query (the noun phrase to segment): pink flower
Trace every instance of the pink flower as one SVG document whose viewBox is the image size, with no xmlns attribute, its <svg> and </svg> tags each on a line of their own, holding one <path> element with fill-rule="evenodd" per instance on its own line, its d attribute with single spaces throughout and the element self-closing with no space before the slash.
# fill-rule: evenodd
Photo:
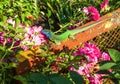
<svg viewBox="0 0 120 84">
<path fill-rule="evenodd" d="M 35 32 L 34 31 L 33 28 L 29 27 L 25 27 L 26 34 L 31 35 Z"/>
<path fill-rule="evenodd" d="M 7 23 L 12 24 L 13 27 L 15 27 L 15 20 L 11 19 L 9 19 L 8 18 Z M 25 24 L 24 26 L 21 22 L 19 25 L 19 27 L 25 27 Z"/>
<path fill-rule="evenodd" d="M 2 58 L 2 61 L 3 63 L 8 61 L 7 60 L 5 57 L 3 60 Z"/>
<path fill-rule="evenodd" d="M 89 6 L 88 9 L 92 16 L 90 17 L 94 20 L 98 20 L 100 17 L 100 15 L 97 9 L 91 6 Z"/>
<path fill-rule="evenodd" d="M 14 28 L 15 26 L 15 21 L 12 19 L 8 19 L 7 22 L 8 23 L 12 24 Z"/>
<path fill-rule="evenodd" d="M 109 10 L 109 5 L 107 4 L 109 4 L 108 0 L 106 0 L 100 4 L 101 12 Z"/>
<path fill-rule="evenodd" d="M 12 43 L 12 38 L 7 38 L 7 42 L 8 44 Z"/>
<path fill-rule="evenodd" d="M 57 59 L 56 57 L 56 62 L 63 62 L 67 59 L 64 57 L 58 57 Z"/>
<path fill-rule="evenodd" d="M 96 74 L 93 76 L 88 77 L 88 78 L 90 82 L 90 84 L 100 84 L 104 81 L 101 79 L 102 75 L 98 74 Z"/>
<path fill-rule="evenodd" d="M 70 69 L 70 70 L 78 72 L 78 74 L 82 75 L 83 76 L 89 80 L 90 84 L 100 84 L 104 81 L 100 78 L 105 75 L 103 74 L 98 74 L 94 73 L 98 71 L 95 70 L 97 67 L 96 63 L 86 63 L 88 64 L 80 65 L 78 70 L 71 66 Z"/>
<path fill-rule="evenodd" d="M 100 17 L 100 15 L 98 11 L 95 7 L 91 6 L 87 7 L 84 7 L 83 10 L 86 15 L 88 15 L 89 14 L 91 19 L 95 20 L 95 21 L 99 19 Z"/>
<path fill-rule="evenodd" d="M 32 46 L 30 45 L 34 46 L 38 46 L 45 42 L 46 42 L 46 38 L 45 35 L 42 34 L 42 27 L 40 26 L 34 26 L 30 27 L 25 27 L 26 34 L 25 32 L 24 38 L 21 42 L 21 44 L 26 45 L 26 46 L 27 47 L 23 46 L 22 47 L 25 51 L 28 47 L 27 46 Z"/>
<path fill-rule="evenodd" d="M 78 70 L 71 66 L 70 69 L 70 70 L 78 72 L 78 74 L 82 75 L 83 76 L 87 79 L 88 79 L 90 83 L 88 84 L 100 84 L 104 81 L 100 78 L 105 75 L 103 74 L 98 74 L 94 73 L 98 71 L 95 70 L 97 66 L 95 63 L 88 63 L 85 65 L 80 65 Z"/>
<path fill-rule="evenodd" d="M 4 33 L 2 32 L 0 32 L 0 44 L 3 44 L 5 40 L 3 36 Z"/>
<path fill-rule="evenodd" d="M 104 74 L 96 74 L 97 71 L 99 71 L 100 67 L 98 63 L 102 60 L 100 59 L 105 60 L 110 60 L 110 56 L 106 53 L 104 52 L 101 54 L 100 50 L 97 46 L 97 45 L 89 43 L 84 43 L 84 46 L 81 47 L 77 49 L 77 51 L 72 55 L 77 56 L 85 56 L 85 58 L 81 59 L 79 63 L 79 67 L 80 68 L 76 69 L 75 68 L 71 66 L 70 69 L 70 70 L 78 72 L 78 74 L 79 74 L 85 77 L 85 79 L 89 80 L 89 84 L 100 84 L 104 81 L 100 78 L 106 75 Z"/>
<path fill-rule="evenodd" d="M 19 27 L 24 28 L 25 28 L 25 25 L 21 23 L 20 22 Z"/>
<path fill-rule="evenodd" d="M 101 57 L 101 53 L 99 49 L 95 44 L 85 43 L 83 49 L 82 47 L 78 48 L 78 50 L 73 54 L 74 56 L 81 55 L 86 55 L 88 62 L 96 62 L 97 63 L 99 58 Z"/>
<path fill-rule="evenodd" d="M 89 11 L 87 7 L 85 7 L 84 6 L 83 11 L 87 16 L 89 13 Z"/>
<path fill-rule="evenodd" d="M 42 44 L 42 41 L 40 36 L 38 35 L 35 36 L 34 34 L 32 41 L 34 42 L 34 46 L 38 46 Z"/>
<path fill-rule="evenodd" d="M 46 36 L 42 34 L 42 27 L 40 26 L 34 26 L 30 27 L 25 25 L 21 23 L 19 24 L 19 28 L 23 28 L 24 30 L 24 32 L 19 33 L 19 37 L 21 35 L 24 37 L 21 39 L 16 37 L 15 39 L 16 41 L 14 45 L 14 46 L 18 46 L 20 43 L 21 48 L 25 50 L 29 49 L 32 45 L 32 47 L 36 46 L 40 46 L 42 43 L 46 42 Z M 1 35 L 4 33 L 0 32 L 0 43 L 2 43 L 3 44 L 6 39 L 7 43 L 12 43 L 12 39 L 8 38 L 5 38 Z M 13 19 L 9 19 L 8 18 L 7 23 L 10 24 L 15 28 L 15 21 Z M 20 42 L 19 43 L 19 44 L 16 43 Z M 16 50 L 15 48 L 14 50 Z"/>
<path fill-rule="evenodd" d="M 109 57 L 108 53 L 103 52 L 102 55 L 103 60 L 110 60 L 110 55 Z"/>
<path fill-rule="evenodd" d="M 12 43 L 12 38 L 7 38 L 3 36 L 4 32 L 0 32 L 0 44 L 2 44 L 3 46 L 4 43 L 8 44 Z M 5 41 L 6 41 L 7 42 L 5 42 Z"/>
<path fill-rule="evenodd" d="M 28 46 L 25 45 L 23 46 L 20 47 L 25 51 L 29 49 Z"/>
<path fill-rule="evenodd" d="M 86 54 L 91 55 L 89 54 L 94 55 L 99 58 L 101 54 L 101 53 L 98 47 L 97 46 L 97 45 L 89 43 L 85 43 L 84 46 L 86 47 L 84 47 L 86 50 Z"/>
<path fill-rule="evenodd" d="M 72 65 L 71 67 L 70 65 L 69 70 L 73 71 L 77 71 L 76 70 Z"/>
<path fill-rule="evenodd" d="M 3 36 L 0 36 L 0 44 L 2 44 L 3 45 L 5 40 Z"/>
<path fill-rule="evenodd" d="M 3 32 L 0 32 L 0 36 L 4 35 L 3 34 Z"/>
<path fill-rule="evenodd" d="M 33 26 L 34 32 L 34 34 L 38 33 L 42 33 L 41 32 L 43 28 L 40 26 Z"/>
</svg>

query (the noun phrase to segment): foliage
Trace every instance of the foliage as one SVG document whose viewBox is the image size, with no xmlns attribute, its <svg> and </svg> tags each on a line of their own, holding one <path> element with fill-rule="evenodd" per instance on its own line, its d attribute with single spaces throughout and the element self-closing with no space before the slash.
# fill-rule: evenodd
<svg viewBox="0 0 120 84">
<path fill-rule="evenodd" d="M 115 84 L 119 84 L 120 82 L 120 69 L 119 71 L 120 65 L 120 52 L 118 50 L 112 49 L 108 49 L 108 51 L 112 60 L 110 61 L 104 61 L 100 63 L 100 71 L 97 73 L 101 73 L 108 74 L 104 77 L 106 78 L 113 81 Z M 107 81 L 108 80 L 104 81 L 107 82 Z"/>
<path fill-rule="evenodd" d="M 9 52 L 13 52 L 12 51 L 14 44 L 17 40 L 18 39 L 22 39 L 23 37 L 21 33 L 25 33 L 22 31 L 24 31 L 23 29 L 23 25 L 19 25 L 22 23 L 26 25 L 32 25 L 31 23 L 32 21 L 37 19 L 38 17 L 39 12 L 36 0 L 28 0 L 30 1 L 22 0 L 14 0 L 16 1 L 12 0 L 3 0 L 5 1 L 0 1 L 0 17 L 1 15 L 0 20 L 0 43 L 3 43 L 1 44 L 0 45 L 0 50 L 2 50 L 0 58 L 1 57 L 3 56 L 4 59 L 4 55 L 7 55 L 5 54 L 9 55 Z M 12 40 L 12 43 L 8 41 L 8 40 Z M 6 38 L 5 40 L 4 42 L 4 38 Z"/>
<path fill-rule="evenodd" d="M 0 1 L 0 13 L 1 19 L 0 17 L 0 22 L 4 22 L 8 19 L 11 18 L 15 19 L 19 19 L 20 21 L 21 22 L 27 24 L 29 23 L 30 25 L 30 21 L 28 20 L 36 20 L 38 17 L 39 11 L 38 6 L 37 2 L 38 4 L 37 0 L 28 0 L 30 1 L 22 0 L 3 0 L 5 1 Z M 1 24 L 2 27 L 2 23 Z M 3 24 L 4 26 L 4 23 Z"/>
<path fill-rule="evenodd" d="M 81 24 L 82 21 L 84 23 L 87 18 L 84 14 L 82 10 L 82 8 L 91 4 L 92 3 L 93 3 L 92 1 L 86 2 L 88 1 L 74 0 L 69 0 L 71 1 L 67 0 L 43 0 L 45 1 L 41 0 L 41 5 L 42 5 L 41 9 L 44 13 L 45 11 L 45 15 L 48 20 L 48 24 L 49 24 L 51 30 L 55 31 L 59 29 L 60 29 L 59 32 L 61 32 L 67 29 L 70 26 L 77 26 L 73 24 L 79 23 L 78 24 L 78 25 Z M 62 31 L 60 31 L 61 29 Z M 82 5 L 79 5 L 80 4 Z M 56 24 L 58 25 L 55 25 Z"/>
<path fill-rule="evenodd" d="M 101 12 L 100 5 L 103 1 L 103 0 L 81 0 L 83 1 L 79 0 L 40 0 L 41 2 L 40 1 L 41 6 L 40 8 L 43 13 L 42 13 L 44 16 L 44 20 L 49 22 L 47 22 L 48 25 L 44 27 L 52 30 L 53 31 L 57 31 L 54 33 L 62 32 L 66 30 L 70 27 L 75 28 L 78 26 L 83 24 L 89 21 L 89 16 L 86 16 L 83 11 L 83 8 L 86 7 L 93 6 L 98 9 L 99 13 L 100 11 L 100 15 L 102 15 L 108 13 L 106 12 L 113 11 L 113 9 L 119 8 L 119 4 L 118 6 L 119 1 L 117 1 L 114 3 L 113 3 L 114 1 L 113 0 L 109 0 L 108 4 L 106 4 L 108 8 L 105 8 L 107 9 Z M 108 0 L 105 0 L 106 1 Z"/>
<path fill-rule="evenodd" d="M 14 76 L 14 74 L 13 70 L 10 70 L 16 67 L 16 64 L 14 63 L 3 63 L 1 64 L 0 65 L 0 84 L 6 84 L 4 83 L 10 84 L 14 82 L 14 80 L 12 76 L 13 74 Z M 9 73 L 11 74 L 8 74 Z"/>
<path fill-rule="evenodd" d="M 24 77 L 20 76 L 16 76 L 15 79 L 22 81 L 23 84 L 40 84 L 38 83 L 43 84 L 62 84 L 60 83 L 65 84 L 75 84 L 73 83 L 78 84 L 80 83 L 83 84 L 83 80 L 82 76 L 81 76 L 77 73 L 72 71 L 71 70 L 70 75 L 71 80 L 70 80 L 66 77 L 62 76 L 58 74 L 53 74 L 45 75 L 38 73 L 32 73 L 28 74 Z"/>
<path fill-rule="evenodd" d="M 11 84 L 13 79 L 12 75 L 13 76 L 14 75 L 13 68 L 15 67 L 16 63 L 14 63 L 15 62 L 17 62 L 17 59 L 14 58 L 14 56 L 20 49 L 19 43 L 19 39 L 23 39 L 23 37 L 22 35 L 24 34 L 23 25 L 21 28 L 20 23 L 23 23 L 28 26 L 28 25 L 32 25 L 34 21 L 38 19 L 39 11 L 37 2 L 36 1 L 38 0 L 28 0 L 30 1 L 22 0 L 0 0 L 0 83 L 3 84 Z M 9 72 L 10 72 L 11 72 L 10 74 Z M 8 72 L 9 74 L 8 76 Z M 13 62 L 13 61 L 14 60 L 14 62 Z M 12 64 L 11 62 L 12 61 Z"/>
<path fill-rule="evenodd" d="M 28 74 L 25 76 L 19 76 L 21 75 L 15 76 L 15 79 L 20 80 L 24 84 L 28 84 L 35 83 L 39 84 L 40 82 L 44 84 L 57 84 L 61 83 L 70 84 L 77 84 L 81 83 L 81 84 L 85 83 L 87 84 L 91 83 L 95 83 L 95 84 L 104 82 L 104 83 L 108 82 L 108 79 L 110 79 L 116 83 L 119 83 L 119 59 L 118 61 L 120 52 L 117 52 L 119 51 L 113 49 L 109 49 L 108 51 L 112 59 L 111 62 L 109 56 L 107 53 L 103 52 L 102 54 L 99 49 L 95 44 L 85 43 L 84 47 L 77 48 L 79 49 L 73 53 L 72 51 L 71 54 L 72 52 L 74 56 L 70 56 L 70 52 L 67 56 L 67 53 L 63 53 L 57 54 L 55 55 L 49 52 L 48 48 L 43 47 L 46 52 L 46 54 L 40 54 L 40 56 L 46 57 L 45 63 L 41 64 L 36 68 L 37 69 L 33 68 L 32 72 Z M 100 65 L 101 66 L 99 69 L 99 62 L 101 62 Z M 109 78 L 104 80 L 100 78 L 104 78 Z M 108 69 L 111 69 L 109 73 Z M 116 80 L 118 81 L 115 81 Z"/>
</svg>

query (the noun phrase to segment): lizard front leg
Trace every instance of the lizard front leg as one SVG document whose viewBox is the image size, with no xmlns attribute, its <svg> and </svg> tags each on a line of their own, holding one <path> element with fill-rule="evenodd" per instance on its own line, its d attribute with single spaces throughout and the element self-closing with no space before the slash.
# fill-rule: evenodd
<svg viewBox="0 0 120 84">
<path fill-rule="evenodd" d="M 75 37 L 73 34 L 72 35 L 71 33 L 68 37 L 68 38 L 72 38 L 74 41 Z"/>
</svg>

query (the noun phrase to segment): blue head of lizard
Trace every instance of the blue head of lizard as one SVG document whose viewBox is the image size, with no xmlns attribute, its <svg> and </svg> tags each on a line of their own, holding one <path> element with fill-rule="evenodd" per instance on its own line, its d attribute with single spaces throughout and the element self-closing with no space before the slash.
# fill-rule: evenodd
<svg viewBox="0 0 120 84">
<path fill-rule="evenodd" d="M 49 39 L 51 36 L 50 30 L 46 29 L 45 29 L 41 31 L 43 32 L 42 33 L 48 37 Z"/>
</svg>

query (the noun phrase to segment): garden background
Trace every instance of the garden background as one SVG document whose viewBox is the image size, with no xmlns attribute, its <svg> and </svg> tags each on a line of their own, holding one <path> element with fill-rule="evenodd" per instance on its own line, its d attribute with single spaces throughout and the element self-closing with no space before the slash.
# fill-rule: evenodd
<svg viewBox="0 0 120 84">
<path fill-rule="evenodd" d="M 0 84 L 20 84 L 18 83 L 27 84 L 119 84 L 120 82 L 120 37 L 119 33 L 120 29 L 119 27 L 120 21 L 120 12 L 119 14 L 120 0 L 1 0 L 0 3 Z M 89 28 L 92 33 L 91 25 L 99 25 L 99 21 L 104 29 L 110 27 L 115 28 L 114 30 L 108 31 L 108 35 L 104 34 L 100 35 L 100 33 L 96 38 L 87 40 L 78 44 L 80 45 L 75 46 L 70 49 L 65 47 L 59 50 L 55 51 L 53 50 L 65 42 L 69 42 L 69 38 L 73 41 L 77 39 L 74 34 L 71 33 L 71 31 L 77 30 L 82 28 L 84 31 L 76 33 L 80 34 L 86 31 L 84 28 L 87 23 L 91 24 L 86 26 Z M 112 37 L 110 41 L 115 44 L 111 44 L 110 47 L 105 46 L 110 44 L 106 38 Z M 119 40 L 116 41 L 111 41 L 115 38 Z M 102 16 L 105 16 L 105 18 L 101 19 Z M 116 13 L 115 10 L 119 10 Z M 70 33 L 65 34 L 69 31 Z M 84 37 L 78 37 L 81 38 L 86 38 Z M 111 26 L 114 24 L 116 26 Z M 98 26 L 94 28 L 95 30 Z M 113 33 L 112 31 L 117 31 Z"/>
</svg>

